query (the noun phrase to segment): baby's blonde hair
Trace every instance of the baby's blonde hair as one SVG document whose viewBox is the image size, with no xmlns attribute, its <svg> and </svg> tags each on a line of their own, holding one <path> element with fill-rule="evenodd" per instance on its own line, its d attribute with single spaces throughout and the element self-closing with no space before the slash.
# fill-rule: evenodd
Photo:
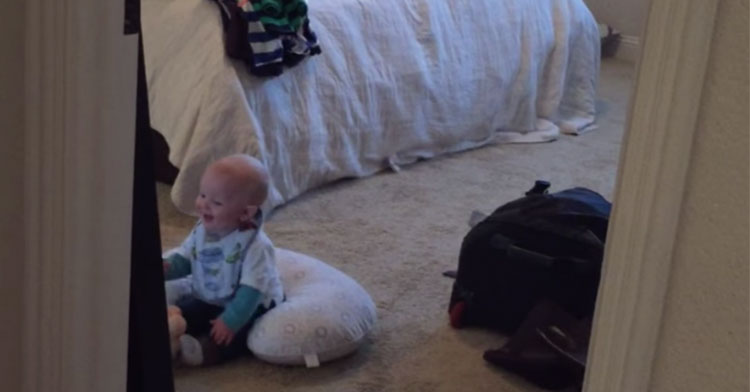
<svg viewBox="0 0 750 392">
<path fill-rule="evenodd" d="M 248 203 L 258 206 L 264 203 L 268 196 L 269 180 L 269 175 L 264 165 L 258 160 L 246 154 L 235 154 L 222 158 L 212 163 L 207 170 L 212 170 L 218 173 L 229 176 L 239 189 L 247 195 Z"/>
</svg>

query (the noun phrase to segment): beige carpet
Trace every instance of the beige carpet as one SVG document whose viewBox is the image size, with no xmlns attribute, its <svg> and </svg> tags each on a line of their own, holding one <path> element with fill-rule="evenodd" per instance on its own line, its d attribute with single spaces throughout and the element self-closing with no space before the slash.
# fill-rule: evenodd
<svg viewBox="0 0 750 392">
<path fill-rule="evenodd" d="M 486 364 L 482 358 L 483 351 L 504 344 L 505 336 L 482 330 L 454 330 L 449 327 L 446 312 L 452 281 L 441 276 L 442 271 L 455 268 L 462 238 L 468 230 L 466 222 L 472 210 L 490 211 L 502 204 L 520 196 L 538 179 L 551 180 L 554 191 L 573 186 L 587 186 L 611 198 L 633 72 L 633 65 L 606 59 L 601 67 L 599 129 L 579 137 L 566 136 L 552 143 L 527 145 L 496 145 L 418 163 L 398 173 L 387 172 L 365 179 L 343 181 L 308 194 L 279 209 L 267 224 L 267 232 L 277 245 L 312 255 L 328 262 L 358 280 L 372 296 L 377 306 L 378 324 L 365 346 L 352 356 L 312 369 L 273 366 L 250 357 L 209 369 L 176 369 L 176 383 L 178 392 L 290 391 L 351 392 L 389 391 L 537 391 L 523 380 Z M 172 207 L 166 186 L 159 185 L 159 198 L 164 249 L 178 244 L 194 223 L 193 219 L 180 214 Z"/>
</svg>

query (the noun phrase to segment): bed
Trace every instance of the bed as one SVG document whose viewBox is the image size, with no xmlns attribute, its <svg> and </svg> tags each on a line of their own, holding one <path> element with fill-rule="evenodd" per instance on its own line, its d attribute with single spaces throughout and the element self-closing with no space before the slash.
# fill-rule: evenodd
<svg viewBox="0 0 750 392">
<path fill-rule="evenodd" d="M 594 127 L 600 44 L 597 24 L 582 0 L 309 0 L 309 18 L 324 53 L 307 59 L 274 78 L 260 78 L 250 75 L 243 63 L 225 57 L 219 9 L 209 0 L 142 0 L 142 28 L 152 127 L 161 133 L 169 146 L 169 161 L 180 170 L 172 188 L 172 198 L 178 209 L 191 212 L 201 173 L 210 161 L 230 153 L 243 152 L 259 157 L 270 169 L 271 187 L 267 208 L 275 208 L 311 189 L 341 178 L 366 176 L 388 168 L 394 169 L 422 158 L 478 147 L 490 143 L 550 142 L 563 134 L 579 134 Z"/>
</svg>

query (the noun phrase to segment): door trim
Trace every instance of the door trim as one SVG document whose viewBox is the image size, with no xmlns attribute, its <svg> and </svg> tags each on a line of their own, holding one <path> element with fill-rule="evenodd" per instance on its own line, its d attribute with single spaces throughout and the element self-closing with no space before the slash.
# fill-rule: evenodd
<svg viewBox="0 0 750 392">
<path fill-rule="evenodd" d="M 626 135 L 622 145 L 611 221 L 589 352 L 585 391 L 631 392 L 648 390 L 655 351 L 659 337 L 666 293 L 669 282 L 672 254 L 675 242 L 701 95 L 712 38 L 718 0 L 652 0 L 644 37 L 644 41 L 631 103 Z"/>
<path fill-rule="evenodd" d="M 24 36 L 26 50 L 24 82 L 25 132 L 24 214 L 27 220 L 24 233 L 25 247 L 23 342 L 23 391 L 124 391 L 126 376 L 132 184 L 133 180 L 137 36 L 123 36 L 123 1 L 61 0 L 50 2 L 28 0 Z"/>
</svg>

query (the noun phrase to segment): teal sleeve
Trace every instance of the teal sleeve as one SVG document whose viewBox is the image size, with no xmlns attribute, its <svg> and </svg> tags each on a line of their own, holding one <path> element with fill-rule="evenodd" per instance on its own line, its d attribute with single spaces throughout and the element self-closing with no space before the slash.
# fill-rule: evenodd
<svg viewBox="0 0 750 392">
<path fill-rule="evenodd" d="M 191 272 L 191 265 L 190 260 L 177 253 L 174 253 L 164 260 L 169 265 L 165 273 L 165 280 L 171 280 L 180 278 L 189 275 Z"/>
<path fill-rule="evenodd" d="M 240 285 L 233 299 L 228 303 L 220 317 L 229 328 L 235 333 L 244 326 L 251 318 L 260 304 L 261 294 L 258 290 L 252 287 L 244 285 Z"/>
</svg>

